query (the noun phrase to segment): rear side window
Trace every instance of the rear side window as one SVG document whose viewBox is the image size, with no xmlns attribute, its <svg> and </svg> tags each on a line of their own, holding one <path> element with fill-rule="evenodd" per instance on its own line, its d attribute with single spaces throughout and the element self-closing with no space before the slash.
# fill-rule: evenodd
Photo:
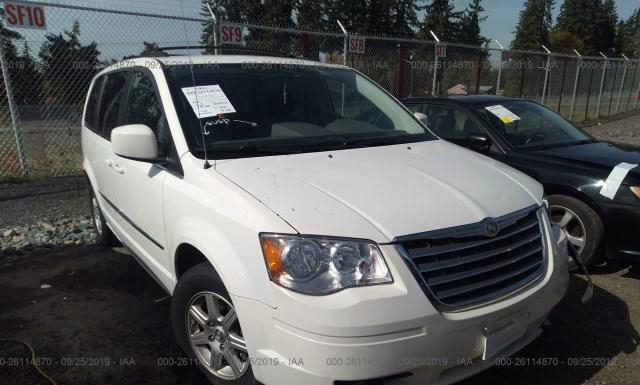
<svg viewBox="0 0 640 385">
<path fill-rule="evenodd" d="M 88 99 L 84 119 L 84 125 L 88 128 L 95 132 L 96 119 L 97 105 L 101 88 L 103 83 L 104 77 L 99 77 L 95 82 Z"/>
<path fill-rule="evenodd" d="M 129 95 L 127 101 L 124 124 L 144 124 L 151 128 L 155 133 L 159 143 L 159 148 L 163 149 L 168 133 L 168 128 L 166 120 L 163 115 L 159 99 L 153 82 L 150 75 L 141 71 L 133 71 L 131 75 L 131 79 Z"/>
<path fill-rule="evenodd" d="M 100 105 L 98 129 L 106 138 L 110 138 L 111 130 L 121 124 L 119 118 L 120 114 L 120 111 L 125 95 L 127 76 L 125 72 L 116 72 L 106 76 L 106 78 Z"/>
<path fill-rule="evenodd" d="M 418 104 L 406 104 L 406 107 L 411 111 L 415 113 L 416 112 L 421 112 L 422 110 L 422 105 Z"/>
<path fill-rule="evenodd" d="M 424 106 L 423 112 L 427 115 L 430 127 L 437 134 L 444 139 L 449 140 L 459 140 L 466 139 L 470 136 L 474 135 L 483 134 L 483 130 L 478 126 L 465 110 L 457 107 L 445 105 L 428 104 Z"/>
</svg>

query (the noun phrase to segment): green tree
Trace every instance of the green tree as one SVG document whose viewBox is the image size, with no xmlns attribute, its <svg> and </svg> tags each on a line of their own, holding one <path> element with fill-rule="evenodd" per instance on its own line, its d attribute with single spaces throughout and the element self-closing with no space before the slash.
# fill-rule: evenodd
<svg viewBox="0 0 640 385">
<path fill-rule="evenodd" d="M 554 0 L 526 0 L 524 8 L 520 13 L 518 22 L 515 33 L 515 38 L 511 44 L 511 48 L 518 49 L 539 50 L 542 44 L 549 44 L 549 34 L 552 24 L 552 16 L 551 12 L 554 4 Z"/>
<path fill-rule="evenodd" d="M 242 1 L 232 0 L 202 0 L 201 15 L 207 19 L 203 26 L 203 30 L 200 41 L 202 45 L 210 47 L 214 46 L 214 23 L 208 8 L 207 2 L 213 11 L 218 21 L 228 21 L 240 23 L 261 24 L 289 27 L 294 26 L 293 19 L 294 1 L 280 0 L 246 0 Z M 250 38 L 253 40 L 259 40 L 274 34 L 260 31 L 255 31 Z M 213 49 L 205 49 L 205 53 L 212 53 Z"/>
<path fill-rule="evenodd" d="M 11 80 L 14 101 L 19 105 L 29 105 L 38 103 L 38 93 L 36 80 L 38 75 L 36 66 L 28 46 L 25 41 L 22 52 L 18 52 L 15 42 L 23 39 L 23 36 L 17 32 L 7 29 L 0 23 L 0 36 L 2 36 L 2 40 L 5 62 L 9 76 Z M 0 89 L 5 90 L 4 78 L 0 75 Z"/>
<path fill-rule="evenodd" d="M 140 56 L 157 56 L 160 54 L 159 49 L 160 48 L 158 44 L 159 43 L 143 41 L 143 45 L 144 47 L 140 54 Z"/>
<path fill-rule="evenodd" d="M 618 49 L 616 35 L 616 28 L 618 21 L 615 3 L 613 0 L 565 0 L 561 7 L 556 25 L 554 30 L 567 32 L 584 43 L 582 53 L 591 54 L 595 54 L 599 51 L 614 54 Z M 559 35 L 568 37 L 569 35 Z"/>
<path fill-rule="evenodd" d="M 359 28 L 368 33 L 391 33 L 390 27 L 393 21 L 393 12 L 394 0 L 368 0 L 367 13 L 366 17 L 367 23 Z"/>
<path fill-rule="evenodd" d="M 12 76 L 14 87 L 14 96 L 18 105 L 34 105 L 39 103 L 39 95 L 38 84 L 36 80 L 40 75 L 35 60 L 31 54 L 31 50 L 27 42 L 25 40 L 22 51 L 15 59 L 16 61 L 16 67 L 9 70 Z"/>
<path fill-rule="evenodd" d="M 553 29 L 549 34 L 549 49 L 553 52 L 574 54 L 573 49 L 575 49 L 579 52 L 585 52 L 585 45 L 584 41 L 574 34 L 570 32 L 563 30 Z"/>
<path fill-rule="evenodd" d="M 592 53 L 596 51 L 601 51 L 606 53 L 617 54 L 620 50 L 620 46 L 617 34 L 617 27 L 619 20 L 614 0 L 604 0 L 601 4 L 598 0 L 597 19 L 596 17 L 597 32 L 596 39 L 594 39 Z"/>
<path fill-rule="evenodd" d="M 448 0 L 432 0 L 431 4 L 425 4 L 422 8 L 425 12 L 425 16 L 423 20 L 419 25 L 420 30 L 419 34 L 421 37 L 431 39 L 429 31 L 433 31 L 442 41 L 454 42 L 458 41 L 460 34 L 460 20 L 464 12 L 455 11 L 453 3 Z"/>
<path fill-rule="evenodd" d="M 618 27 L 618 31 L 619 43 L 621 48 L 621 52 L 632 57 L 640 57 L 640 8 L 637 8 L 629 18 L 625 21 L 620 21 Z"/>
<path fill-rule="evenodd" d="M 124 60 L 130 59 L 138 57 L 150 57 L 167 56 L 168 54 L 160 50 L 158 43 L 152 42 L 143 41 L 143 48 L 140 53 L 136 55 L 132 55 L 124 56 L 123 59 Z M 118 62 L 114 60 L 113 63 Z"/>
<path fill-rule="evenodd" d="M 466 44 L 477 46 L 481 46 L 488 42 L 488 39 L 481 35 L 480 23 L 486 20 L 487 16 L 481 16 L 485 9 L 481 5 L 481 0 L 472 0 L 466 10 L 462 13 L 460 21 L 460 37 L 459 42 Z"/>
<path fill-rule="evenodd" d="M 324 0 L 298 0 L 296 5 L 297 15 L 297 24 L 300 29 L 309 30 L 323 30 L 328 29 L 327 10 L 327 2 Z"/>
<path fill-rule="evenodd" d="M 86 90 L 97 69 L 99 52 L 95 42 L 85 45 L 81 44 L 79 39 L 80 33 L 80 22 L 75 21 L 70 32 L 65 30 L 63 34 L 47 34 L 39 53 L 42 64 L 42 71 L 44 81 L 42 95 L 48 104 L 80 104 L 86 93 L 77 91 Z"/>
<path fill-rule="evenodd" d="M 327 3 L 326 13 L 329 24 L 333 29 L 337 24 L 338 19 L 346 27 L 348 31 L 357 32 L 363 31 L 363 27 L 368 25 L 369 16 L 368 3 L 363 4 L 360 2 L 349 0 L 327 0 L 326 5 Z"/>
<path fill-rule="evenodd" d="M 415 29 L 418 24 L 417 12 L 419 8 L 415 0 L 394 0 L 394 11 L 392 15 L 392 22 L 391 27 L 393 32 L 397 34 L 412 36 L 415 34 Z"/>
<path fill-rule="evenodd" d="M 288 27 L 294 27 L 293 17 L 293 13 L 295 6 L 295 2 L 290 0 L 262 0 L 262 2 L 258 0 L 257 13 L 252 22 L 255 23 L 279 26 Z"/>
</svg>

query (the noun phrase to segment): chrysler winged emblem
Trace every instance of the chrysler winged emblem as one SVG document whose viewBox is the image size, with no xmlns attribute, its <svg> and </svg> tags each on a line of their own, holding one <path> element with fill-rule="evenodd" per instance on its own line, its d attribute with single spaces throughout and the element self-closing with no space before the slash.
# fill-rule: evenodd
<svg viewBox="0 0 640 385">
<path fill-rule="evenodd" d="M 491 220 L 486 222 L 484 227 L 485 233 L 485 235 L 491 237 L 495 236 L 498 232 L 499 231 L 497 223 L 495 221 Z"/>
</svg>

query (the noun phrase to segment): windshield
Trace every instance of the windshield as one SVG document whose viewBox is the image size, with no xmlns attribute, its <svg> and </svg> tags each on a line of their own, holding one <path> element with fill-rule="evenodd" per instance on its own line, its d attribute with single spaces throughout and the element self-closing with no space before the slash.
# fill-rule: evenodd
<svg viewBox="0 0 640 385">
<path fill-rule="evenodd" d="M 208 158 L 217 159 L 306 152 L 413 142 L 435 139 L 413 116 L 378 86 L 352 70 L 322 66 L 274 64 L 270 65 L 223 64 L 217 65 L 193 65 L 193 74 L 188 66 L 166 66 L 165 70 L 176 108 L 189 146 L 193 154 L 202 158 L 206 149 Z"/>
<path fill-rule="evenodd" d="M 531 149 L 545 147 L 552 147 L 588 142 L 592 139 L 556 113 L 540 105 L 527 101 L 505 101 L 498 104 L 494 103 L 478 106 L 478 111 L 513 147 L 521 149 Z"/>
</svg>

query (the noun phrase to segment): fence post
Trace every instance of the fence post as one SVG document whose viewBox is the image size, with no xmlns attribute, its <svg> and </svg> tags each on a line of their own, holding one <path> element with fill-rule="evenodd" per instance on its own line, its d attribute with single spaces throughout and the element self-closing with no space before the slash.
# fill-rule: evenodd
<svg viewBox="0 0 640 385">
<path fill-rule="evenodd" d="M 611 88 L 609 102 L 608 107 L 607 116 L 611 115 L 611 109 L 614 97 L 615 87 L 615 82 L 617 77 L 618 65 L 616 64 Z"/>
<path fill-rule="evenodd" d="M 634 96 L 635 102 L 634 100 L 634 105 L 633 109 L 635 109 L 637 108 L 638 100 L 640 97 L 640 81 L 639 79 L 637 91 L 635 97 Z M 640 63 L 637 64 L 640 65 Z"/>
<path fill-rule="evenodd" d="M 548 82 L 550 67 L 551 56 L 552 54 L 550 50 L 544 45 L 540 46 L 546 51 L 547 55 L 547 59 L 545 69 L 545 74 L 541 98 L 541 104 L 544 105 L 546 93 Z"/>
<path fill-rule="evenodd" d="M 483 55 L 482 54 L 482 48 L 479 49 L 479 50 L 477 66 L 476 73 L 476 85 L 475 83 L 476 88 L 475 93 L 479 95 L 480 81 L 481 73 L 482 59 Z"/>
<path fill-rule="evenodd" d="M 205 2 L 206 5 L 212 19 L 213 23 L 213 44 L 215 48 L 214 49 L 214 55 L 219 55 L 219 50 L 217 47 L 219 46 L 218 31 L 219 26 L 218 21 L 218 17 L 217 19 L 216 15 L 211 7 L 208 2 Z"/>
<path fill-rule="evenodd" d="M 630 85 L 630 90 L 629 95 L 626 106 L 626 111 L 629 111 L 629 106 L 631 99 L 633 95 L 633 84 L 635 84 L 635 80 L 637 75 L 638 69 L 640 66 L 640 65 L 637 61 L 636 63 L 633 76 Z"/>
<path fill-rule="evenodd" d="M 603 70 L 601 78 L 599 93 L 597 105 L 596 115 L 596 119 L 600 117 L 601 100 L 604 88 L 604 84 L 606 75 L 606 70 L 608 62 L 608 59 L 606 55 L 605 55 L 601 52 L 598 53 L 604 58 L 603 66 Z"/>
<path fill-rule="evenodd" d="M 12 87 L 10 76 L 9 69 L 4 50 L 5 37 L 0 37 L 0 64 L 7 97 L 7 101 L 9 108 L 11 117 L 11 121 L 14 132 L 15 139 L 21 170 L 22 176 L 26 176 L 29 172 L 25 155 L 24 143 L 19 125 L 19 120 L 18 113 L 13 96 Z"/>
<path fill-rule="evenodd" d="M 436 96 L 436 83 L 437 79 L 438 63 L 438 59 L 437 44 L 440 43 L 440 40 L 432 30 L 429 30 L 430 33 L 436 42 L 436 44 L 434 44 L 434 67 L 432 85 L 432 96 Z"/>
<path fill-rule="evenodd" d="M 569 121 L 573 121 L 573 112 L 574 112 L 577 90 L 579 80 L 580 72 L 582 61 L 582 57 L 578 51 L 574 49 L 575 54 L 578 56 L 577 61 L 576 73 L 573 91 L 573 93 L 570 110 L 569 117 Z"/>
<path fill-rule="evenodd" d="M 405 55 L 405 48 L 401 41 L 398 45 L 398 50 L 399 60 L 397 61 L 396 74 L 396 97 L 400 98 L 404 96 L 404 76 L 403 65 L 406 59 L 404 59 Z"/>
<path fill-rule="evenodd" d="M 522 70 L 521 71 L 520 77 L 520 81 L 518 97 L 522 98 L 523 96 L 524 89 L 525 69 L 526 65 L 524 65 L 528 59 L 527 60 L 527 55 L 525 52 L 523 55 L 523 65 L 521 65 Z"/>
<path fill-rule="evenodd" d="M 343 25 L 338 19 L 337 22 L 344 35 L 343 52 L 343 63 L 346 67 L 347 64 L 348 56 L 348 46 L 349 34 L 348 32 Z"/>
<path fill-rule="evenodd" d="M 593 81 L 594 69 L 592 65 L 591 67 L 588 86 L 586 103 L 584 116 L 584 120 L 588 120 L 589 104 L 591 91 L 592 89 L 592 83 Z"/>
<path fill-rule="evenodd" d="M 568 59 L 565 57 L 563 60 L 563 67 L 561 80 L 560 89 L 557 112 L 558 114 L 562 114 L 561 111 L 562 101 L 566 76 L 566 72 Z"/>
<path fill-rule="evenodd" d="M 496 86 L 496 95 L 499 95 L 499 91 L 501 79 L 502 70 L 503 62 L 503 56 L 504 48 L 501 44 L 497 39 L 494 39 L 494 40 L 500 48 L 500 61 L 498 69 L 497 81 Z"/>
<path fill-rule="evenodd" d="M 627 69 L 629 60 L 623 53 L 622 55 L 625 61 L 624 62 L 623 74 L 622 76 L 620 88 L 618 94 L 618 98 L 617 100 L 615 112 L 619 112 L 619 108 L 623 90 L 626 78 Z"/>
</svg>

